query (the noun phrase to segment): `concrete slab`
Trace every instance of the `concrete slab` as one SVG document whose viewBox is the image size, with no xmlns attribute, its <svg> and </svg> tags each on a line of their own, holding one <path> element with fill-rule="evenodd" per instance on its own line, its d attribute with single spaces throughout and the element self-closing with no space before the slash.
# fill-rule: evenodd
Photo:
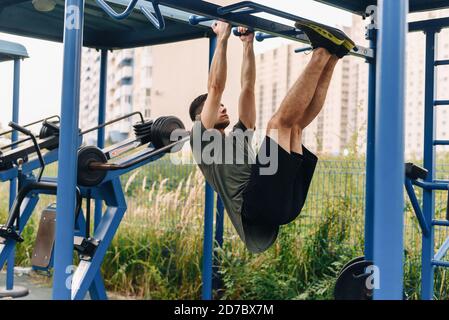
<svg viewBox="0 0 449 320">
<path fill-rule="evenodd" d="M 26 297 L 16 298 L 18 300 L 50 300 L 52 296 L 51 278 L 46 279 L 41 276 L 37 276 L 30 274 L 16 273 L 15 278 L 15 285 L 27 288 L 29 289 L 29 293 Z M 2 272 L 0 274 L 0 287 L 4 287 L 6 280 L 6 273 Z M 5 299 L 12 299 L 10 298 L 2 298 Z"/>
</svg>

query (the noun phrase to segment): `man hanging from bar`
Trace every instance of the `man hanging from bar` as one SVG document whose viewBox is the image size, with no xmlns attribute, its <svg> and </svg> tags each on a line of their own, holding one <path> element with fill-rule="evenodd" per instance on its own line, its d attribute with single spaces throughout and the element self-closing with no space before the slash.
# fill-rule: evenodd
<svg viewBox="0 0 449 320">
<path fill-rule="evenodd" d="M 251 139 L 255 129 L 256 119 L 255 87 L 256 67 L 253 44 L 255 35 L 244 28 L 239 27 L 240 37 L 243 44 L 243 60 L 241 72 L 241 91 L 238 108 L 239 120 L 229 135 L 224 134 L 230 123 L 226 108 L 221 101 L 227 78 L 227 47 L 232 27 L 224 22 L 217 22 L 211 27 L 217 36 L 217 44 L 210 70 L 208 85 L 208 93 L 200 96 L 192 102 L 189 110 L 191 119 L 194 123 L 191 136 L 191 144 L 195 160 L 208 182 L 221 197 L 229 217 L 237 232 L 250 252 L 259 253 L 268 249 L 276 240 L 280 226 L 294 221 L 303 208 L 318 159 L 315 155 L 302 145 L 302 132 L 317 116 L 323 107 L 334 69 L 338 61 L 352 50 L 355 45 L 342 31 L 330 28 L 323 29 L 320 25 L 297 23 L 296 27 L 306 33 L 314 50 L 310 61 L 268 123 L 265 138 L 256 157 L 251 144 Z"/>
</svg>

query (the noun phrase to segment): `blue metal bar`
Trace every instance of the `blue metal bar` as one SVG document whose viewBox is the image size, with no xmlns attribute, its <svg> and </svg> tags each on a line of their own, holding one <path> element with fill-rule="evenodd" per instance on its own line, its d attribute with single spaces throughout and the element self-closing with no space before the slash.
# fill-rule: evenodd
<svg viewBox="0 0 449 320">
<path fill-rule="evenodd" d="M 114 236 L 127 209 L 126 202 L 119 177 L 116 179 L 101 186 L 103 190 L 99 190 L 101 194 L 105 197 L 107 208 L 98 227 L 93 236 L 95 239 L 99 240 L 99 244 L 93 256 L 89 261 L 83 260 L 82 259 L 73 276 L 72 289 L 71 296 L 72 300 L 79 300 L 83 299 L 94 282 L 100 271 L 100 268 L 107 250 Z"/>
<path fill-rule="evenodd" d="M 434 146 L 443 145 L 449 145 L 449 140 L 434 140 L 433 143 Z"/>
<path fill-rule="evenodd" d="M 122 13 L 118 13 L 107 4 L 106 1 L 102 0 L 96 0 L 97 4 L 112 18 L 118 20 L 122 20 L 128 17 L 133 11 L 135 7 L 138 2 L 138 0 L 131 0 L 127 7 Z"/>
<path fill-rule="evenodd" d="M 432 225 L 437 226 L 447 226 L 445 227 L 449 226 L 449 221 L 445 220 L 433 220 L 432 223 Z"/>
<path fill-rule="evenodd" d="M 431 263 L 433 266 L 445 267 L 449 267 L 449 262 L 438 260 L 432 260 Z"/>
<path fill-rule="evenodd" d="M 19 233 L 20 234 L 27 223 L 39 199 L 37 196 L 30 196 L 25 199 L 21 207 Z M 11 251 L 13 250 L 17 242 L 11 239 L 7 239 L 5 244 L 0 244 L 0 269 L 2 269 L 7 259 L 10 255 Z"/>
<path fill-rule="evenodd" d="M 426 34 L 426 49 L 425 72 L 425 108 L 424 131 L 424 166 L 428 171 L 426 182 L 431 183 L 435 176 L 435 149 L 433 143 L 435 135 L 435 111 L 434 107 L 435 89 L 435 68 L 434 68 L 436 52 L 435 53 L 436 35 L 436 31 L 428 31 Z M 422 236 L 422 258 L 421 297 L 424 300 L 430 300 L 433 298 L 434 276 L 434 270 L 432 262 L 434 251 L 434 231 L 432 227 L 428 236 Z M 426 221 L 430 222 L 434 219 L 435 205 L 434 191 L 431 189 L 423 189 L 423 211 Z"/>
<path fill-rule="evenodd" d="M 449 249 L 449 237 L 448 237 L 441 246 L 437 253 L 435 254 L 434 259 L 435 260 L 439 260 L 443 259 Z"/>
<path fill-rule="evenodd" d="M 405 94 L 405 54 L 407 27 L 408 0 L 391 1 L 387 0 L 379 0 L 379 30 L 377 80 L 376 116 L 374 182 L 374 239 L 373 243 L 374 263 L 380 270 L 380 288 L 374 290 L 374 299 L 380 300 L 403 299 L 403 228 L 404 192 L 403 188 L 404 172 L 404 116 Z"/>
<path fill-rule="evenodd" d="M 204 228 L 203 251 L 203 261 L 202 280 L 203 284 L 202 291 L 202 300 L 212 300 L 212 280 L 213 274 L 212 270 L 213 266 L 213 238 L 214 216 L 214 191 L 210 185 L 206 182 L 205 191 L 205 215 Z M 211 37 L 209 47 L 209 65 L 211 65 L 217 42 L 216 37 Z"/>
<path fill-rule="evenodd" d="M 14 62 L 13 94 L 12 121 L 15 123 L 19 123 L 19 114 L 20 92 L 20 59 L 15 59 Z M 6 290 L 13 290 L 14 284 L 14 276 L 15 254 L 15 246 L 11 251 L 8 258 L 6 276 Z M 17 192 L 17 178 L 13 178 L 10 182 L 9 203 L 9 210 L 12 206 Z M 11 143 L 15 143 L 18 139 L 18 132 L 14 129 L 11 134 Z M 11 147 L 15 149 L 15 146 Z"/>
<path fill-rule="evenodd" d="M 93 300 L 106 300 L 108 299 L 103 279 L 101 274 L 101 270 L 98 270 L 89 288 L 90 298 Z M 78 215 L 78 217 L 76 225 L 76 229 L 79 230 L 76 236 L 86 237 L 86 221 L 84 216 L 82 213 Z M 88 192 L 91 197 L 92 195 L 92 191 L 99 191 L 96 188 L 92 189 L 86 188 L 89 190 L 83 190 L 84 194 Z M 109 191 L 109 195 L 114 193 Z M 72 289 L 72 296 L 73 294 L 73 287 Z M 114 185 L 112 182 L 110 185 Z M 96 194 L 99 192 L 95 192 Z"/>
<path fill-rule="evenodd" d="M 22 174 L 28 174 L 32 172 L 32 171 L 40 168 L 41 167 L 40 163 L 38 159 L 37 159 L 30 161 L 23 164 L 22 169 Z M 5 171 L 1 171 L 0 174 L 0 181 L 3 181 L 2 182 L 11 180 L 17 177 L 18 175 L 18 169 L 16 168 L 12 168 L 10 169 Z M 46 153 L 43 157 L 46 164 L 52 163 L 58 160 L 57 159 L 58 150 L 53 150 L 51 151 Z"/>
<path fill-rule="evenodd" d="M 191 15 L 189 18 L 189 23 L 192 25 L 197 25 L 202 22 L 206 22 L 209 21 L 214 20 L 214 18 L 204 17 L 203 16 Z"/>
<path fill-rule="evenodd" d="M 433 140 L 433 145 L 436 146 L 449 146 L 449 140 L 435 140 L 434 142 Z"/>
<path fill-rule="evenodd" d="M 311 47 L 305 47 L 303 48 L 298 48 L 293 51 L 296 53 L 300 53 L 310 51 L 314 49 Z"/>
<path fill-rule="evenodd" d="M 107 78 L 108 56 L 108 50 L 101 50 L 100 71 L 99 94 L 98 126 L 105 123 L 106 115 L 106 108 L 107 86 Z M 102 207 L 103 201 L 98 199 L 95 200 L 94 225 L 94 230 L 96 229 L 100 222 L 102 214 Z M 97 132 L 97 146 L 102 150 L 105 146 L 105 127 L 100 127 Z"/>
<path fill-rule="evenodd" d="M 261 42 L 267 39 L 270 39 L 279 37 L 278 35 L 274 35 L 266 33 L 261 32 L 257 32 L 255 35 L 255 39 L 259 42 Z M 304 32 L 296 30 L 292 30 L 288 31 L 282 32 L 283 35 L 289 36 L 293 36 L 304 35 Z"/>
<path fill-rule="evenodd" d="M 435 62 L 435 66 L 449 65 L 449 60 L 438 60 L 436 61 Z"/>
<path fill-rule="evenodd" d="M 419 21 L 409 23 L 409 32 L 428 31 L 436 32 L 438 33 L 441 29 L 449 27 L 449 18 L 437 18 L 439 19 L 435 19 Z"/>
<path fill-rule="evenodd" d="M 58 174 L 57 211 L 55 245 L 55 262 L 53 286 L 53 298 L 57 300 L 71 300 L 71 284 L 70 280 L 73 262 L 73 243 L 75 219 L 75 195 L 77 176 L 77 149 L 79 141 L 78 131 L 79 117 L 80 75 L 82 50 L 84 18 L 84 0 L 66 0 L 65 7 L 64 52 L 62 96 L 61 107 L 61 124 L 59 150 Z"/>
<path fill-rule="evenodd" d="M 366 61 L 369 63 L 368 88 L 368 101 L 367 124 L 366 167 L 365 201 L 365 232 L 364 253 L 367 260 L 373 261 L 373 257 L 374 217 L 374 158 L 376 118 L 376 68 L 377 64 L 376 53 L 375 58 Z M 377 42 L 377 29 L 368 30 L 368 36 L 370 43 L 370 48 L 375 52 L 376 52 Z"/>
<path fill-rule="evenodd" d="M 161 31 L 165 30 L 165 20 L 163 16 L 159 7 L 159 4 L 157 0 L 149 0 L 145 2 L 150 3 L 154 12 L 154 13 L 144 6 L 140 6 L 140 9 L 146 18 L 152 23 L 155 28 Z"/>
<path fill-rule="evenodd" d="M 257 32 L 255 35 L 255 39 L 259 42 L 261 42 L 267 39 L 275 38 L 278 36 L 274 35 L 268 34 L 260 32 Z"/>
<path fill-rule="evenodd" d="M 435 106 L 449 105 L 449 100 L 436 100 L 434 103 Z"/>
<path fill-rule="evenodd" d="M 411 202 L 414 209 L 415 214 L 417 218 L 422 231 L 425 236 L 428 236 L 430 229 L 425 219 L 419 203 L 412 183 L 410 179 L 405 179 L 405 187 Z"/>
<path fill-rule="evenodd" d="M 449 184 L 446 182 L 439 183 L 435 182 L 429 182 L 416 180 L 412 183 L 426 190 L 431 190 L 429 191 L 436 190 L 448 190 L 449 188 Z"/>
<path fill-rule="evenodd" d="M 223 245 L 224 223 L 224 206 L 222 200 L 220 196 L 217 196 L 217 200 L 216 221 L 215 240 L 219 246 L 222 247 Z"/>
<path fill-rule="evenodd" d="M 12 122 L 19 123 L 19 114 L 20 92 L 20 59 L 16 59 L 14 62 L 14 72 L 13 95 L 12 118 Z M 10 188 L 9 205 L 10 209 L 12 205 L 16 196 L 17 186 L 17 179 L 12 179 L 10 183 Z M 11 143 L 17 142 L 18 138 L 18 130 L 13 130 L 11 134 Z M 12 146 L 13 150 L 16 146 Z"/>
</svg>

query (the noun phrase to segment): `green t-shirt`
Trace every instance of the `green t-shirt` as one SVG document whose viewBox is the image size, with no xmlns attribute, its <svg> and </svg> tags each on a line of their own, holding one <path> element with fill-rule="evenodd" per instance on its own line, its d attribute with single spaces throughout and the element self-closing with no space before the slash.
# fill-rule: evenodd
<svg viewBox="0 0 449 320">
<path fill-rule="evenodd" d="M 251 175 L 252 167 L 255 162 L 255 153 L 251 145 L 254 130 L 248 130 L 241 121 L 236 124 L 230 134 L 226 135 L 215 129 L 209 129 L 208 131 L 200 121 L 196 121 L 193 127 L 190 142 L 195 160 L 207 181 L 220 196 L 230 219 L 243 241 L 245 241 L 241 218 L 241 213 L 243 201 L 243 192 L 249 182 Z"/>
</svg>

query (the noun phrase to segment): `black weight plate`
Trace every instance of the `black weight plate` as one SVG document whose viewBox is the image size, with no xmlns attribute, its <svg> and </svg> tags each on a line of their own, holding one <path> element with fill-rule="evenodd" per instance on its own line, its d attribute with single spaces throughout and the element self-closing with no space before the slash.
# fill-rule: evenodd
<svg viewBox="0 0 449 320">
<path fill-rule="evenodd" d="M 161 131 L 160 128 L 162 124 L 166 117 L 161 117 L 159 118 L 158 118 L 154 121 L 151 132 L 151 140 L 154 146 L 158 149 L 164 146 L 163 143 L 163 141 L 160 132 Z"/>
<path fill-rule="evenodd" d="M 352 264 L 347 267 L 341 273 L 338 277 L 335 285 L 334 292 L 334 296 L 336 300 L 371 300 L 373 292 L 372 289 L 368 289 L 366 285 L 366 281 L 369 275 L 365 271 L 367 267 L 372 265 L 372 262 L 364 260 Z"/>
<path fill-rule="evenodd" d="M 96 186 L 100 184 L 104 179 L 107 173 L 106 171 L 100 171 L 90 170 L 88 167 L 90 162 L 96 162 L 107 163 L 106 155 L 102 151 L 102 150 L 94 146 L 86 146 L 81 148 L 78 152 L 78 168 L 77 181 L 78 185 L 87 187 Z"/>
<path fill-rule="evenodd" d="M 362 257 L 358 257 L 351 260 L 342 267 L 339 274 L 340 274 L 349 266 L 353 264 L 358 262 L 366 260 L 365 259 L 365 258 L 363 255 Z"/>
<path fill-rule="evenodd" d="M 179 118 L 172 116 L 171 117 L 167 117 L 161 121 L 158 132 L 161 145 L 161 147 L 168 145 L 174 142 L 171 138 L 172 133 L 176 130 L 181 129 L 181 130 L 185 130 L 184 124 L 182 122 Z M 174 151 L 176 150 L 172 150 L 172 152 Z"/>
<path fill-rule="evenodd" d="M 40 139 L 44 139 L 53 136 L 57 135 L 60 133 L 56 129 L 48 125 L 44 124 L 43 125 L 40 130 L 39 137 Z M 60 122 L 54 121 L 52 121 L 51 124 L 58 125 L 59 123 Z"/>
</svg>

